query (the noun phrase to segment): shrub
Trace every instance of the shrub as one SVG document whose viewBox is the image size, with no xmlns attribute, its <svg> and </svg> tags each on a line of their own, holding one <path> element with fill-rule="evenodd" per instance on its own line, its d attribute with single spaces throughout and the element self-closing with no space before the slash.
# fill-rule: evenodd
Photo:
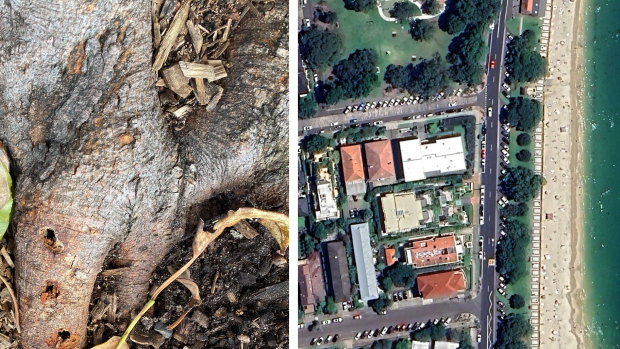
<svg viewBox="0 0 620 349">
<path fill-rule="evenodd" d="M 526 132 L 523 132 L 519 134 L 516 139 L 518 145 L 521 146 L 528 146 L 530 143 L 531 145 L 531 138 L 530 134 Z"/>
<path fill-rule="evenodd" d="M 525 306 L 525 302 L 524 298 L 521 295 L 517 294 L 513 294 L 509 299 L 509 303 L 511 308 L 515 309 L 519 309 Z"/>
<path fill-rule="evenodd" d="M 519 161 L 526 162 L 530 161 L 531 159 L 531 154 L 529 150 L 525 149 L 521 149 L 516 155 L 516 157 Z"/>
</svg>

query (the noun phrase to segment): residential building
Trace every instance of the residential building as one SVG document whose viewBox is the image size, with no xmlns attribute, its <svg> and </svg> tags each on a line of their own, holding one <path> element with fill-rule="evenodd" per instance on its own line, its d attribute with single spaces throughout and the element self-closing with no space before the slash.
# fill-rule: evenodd
<svg viewBox="0 0 620 349">
<path fill-rule="evenodd" d="M 534 0 L 521 0 L 521 5 L 520 12 L 523 14 L 528 14 L 526 15 L 532 14 Z"/>
<path fill-rule="evenodd" d="M 444 264 L 457 262 L 458 258 L 456 247 L 456 240 L 454 235 L 450 235 L 450 236 L 438 237 L 427 239 L 412 241 L 410 246 L 404 248 L 407 263 L 412 265 L 417 268 L 420 268 Z"/>
<path fill-rule="evenodd" d="M 397 262 L 397 260 L 395 257 L 396 252 L 395 247 L 391 246 L 389 247 L 384 247 L 384 251 L 385 255 L 386 266 L 390 266 Z"/>
<path fill-rule="evenodd" d="M 452 297 L 465 290 L 466 283 L 464 274 L 462 270 L 451 270 L 447 271 L 443 271 L 421 274 L 416 277 L 418 291 L 424 299 L 434 299 Z"/>
<path fill-rule="evenodd" d="M 361 148 L 360 143 L 355 145 L 345 146 L 340 147 L 340 152 L 344 182 L 347 195 L 351 196 L 363 194 L 366 192 L 366 187 Z"/>
<path fill-rule="evenodd" d="M 315 216 L 317 221 L 323 221 L 321 220 L 340 218 L 340 211 L 338 208 L 336 200 L 334 190 L 330 181 L 320 181 L 317 185 L 316 196 Z"/>
<path fill-rule="evenodd" d="M 304 308 L 304 310 L 310 313 L 314 311 L 313 305 L 323 300 L 326 296 L 325 285 L 323 279 L 323 269 L 319 252 L 315 251 L 309 255 L 307 259 L 299 261 L 298 270 L 298 278 L 300 298 L 300 303 Z"/>
<path fill-rule="evenodd" d="M 403 171 L 405 181 L 419 181 L 431 177 L 466 172 L 466 166 L 463 142 L 460 136 L 453 136 L 422 143 L 420 139 L 414 139 L 404 140 L 400 142 L 400 147 Z"/>
<path fill-rule="evenodd" d="M 366 223 L 354 224 L 350 226 L 353 244 L 355 261 L 357 272 L 360 292 L 362 300 L 367 301 L 373 300 L 378 298 L 378 290 L 377 279 L 374 265 L 372 248 L 370 243 L 369 226 L 367 222 Z"/>
<path fill-rule="evenodd" d="M 342 302 L 349 301 L 351 294 L 351 282 L 349 276 L 348 266 L 346 252 L 344 244 L 342 241 L 332 241 L 325 244 L 325 249 L 327 252 L 326 266 L 330 288 L 330 293 L 334 298 L 334 302 Z"/>
<path fill-rule="evenodd" d="M 298 93 L 300 98 L 304 97 L 308 95 L 310 89 L 309 84 L 307 77 L 307 71 L 301 58 L 301 55 L 299 55 L 298 66 Z"/>
<path fill-rule="evenodd" d="M 379 186 L 391 184 L 396 181 L 396 175 L 392 150 L 390 140 L 381 140 L 379 141 L 368 142 L 364 144 L 364 150 L 366 157 L 366 168 L 368 176 L 368 180 L 375 186 Z"/>
<path fill-rule="evenodd" d="M 380 202 L 383 215 L 384 233 L 388 234 L 406 232 L 418 228 L 422 226 L 422 221 L 426 221 L 428 217 L 426 216 L 422 206 L 422 201 L 416 197 L 415 193 L 411 192 L 404 192 L 402 193 L 390 193 L 382 195 Z"/>
</svg>

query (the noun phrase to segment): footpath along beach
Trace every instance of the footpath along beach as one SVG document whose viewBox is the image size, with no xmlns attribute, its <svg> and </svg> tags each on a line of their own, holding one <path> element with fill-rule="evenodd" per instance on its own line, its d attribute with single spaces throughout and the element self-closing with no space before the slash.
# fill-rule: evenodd
<svg viewBox="0 0 620 349">
<path fill-rule="evenodd" d="M 540 348 L 559 348 L 563 349 L 584 348 L 583 312 L 582 249 L 582 174 L 581 165 L 582 113 L 579 93 L 582 89 L 583 63 L 582 40 L 583 20 L 582 11 L 583 1 L 553 0 L 550 36 L 547 56 L 549 64 L 549 74 L 545 80 L 544 94 L 543 145 L 543 173 L 546 183 L 543 187 L 540 215 L 541 245 L 539 304 L 539 338 L 532 340 L 538 342 Z"/>
</svg>

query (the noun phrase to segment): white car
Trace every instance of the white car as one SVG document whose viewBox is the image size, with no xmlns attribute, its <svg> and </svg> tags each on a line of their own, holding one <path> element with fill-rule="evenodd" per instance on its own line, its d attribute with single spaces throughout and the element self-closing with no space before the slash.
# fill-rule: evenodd
<svg viewBox="0 0 620 349">
<path fill-rule="evenodd" d="M 372 124 L 375 126 L 377 126 L 383 124 L 383 121 L 376 121 Z"/>
<path fill-rule="evenodd" d="M 488 107 L 487 111 L 488 113 L 488 117 L 492 117 L 492 107 Z"/>
<path fill-rule="evenodd" d="M 304 126 L 303 129 L 304 131 L 308 131 L 312 129 L 312 126 Z"/>
<path fill-rule="evenodd" d="M 340 123 L 336 122 L 333 122 L 332 121 L 331 126 L 336 126 Z"/>
</svg>

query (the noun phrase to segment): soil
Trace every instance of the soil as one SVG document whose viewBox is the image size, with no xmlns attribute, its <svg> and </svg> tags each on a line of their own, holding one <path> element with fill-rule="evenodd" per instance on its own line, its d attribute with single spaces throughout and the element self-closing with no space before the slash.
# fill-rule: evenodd
<svg viewBox="0 0 620 349">
<path fill-rule="evenodd" d="M 173 331 L 169 332 L 164 329 L 178 319 L 191 299 L 191 292 L 179 282 L 172 283 L 157 299 L 155 305 L 141 320 L 133 331 L 145 337 L 150 337 L 151 345 L 131 344 L 131 348 L 288 348 L 288 261 L 288 256 L 279 255 L 279 245 L 269 232 L 258 223 L 250 221 L 250 225 L 259 233 L 252 239 L 245 238 L 232 228 L 222 234 L 189 269 L 191 279 L 198 284 L 202 303 L 193 309 Z M 115 323 L 112 317 L 115 312 L 111 308 L 97 320 L 92 318 L 98 303 L 110 304 L 117 285 L 113 276 L 106 278 L 99 276 L 91 304 L 91 319 L 88 344 L 95 345 L 114 335 L 121 335 L 126 325 Z M 151 291 L 157 287 L 191 258 L 194 227 L 188 227 L 186 237 L 163 260 L 157 267 L 151 279 Z M 230 192 L 210 200 L 202 207 L 195 209 L 203 219 L 222 215 L 225 208 L 235 208 L 240 204 Z M 214 222 L 205 220 L 206 227 Z M 167 340 L 161 336 L 166 334 L 171 335 Z M 242 347 L 241 340 L 247 341 Z"/>
</svg>

